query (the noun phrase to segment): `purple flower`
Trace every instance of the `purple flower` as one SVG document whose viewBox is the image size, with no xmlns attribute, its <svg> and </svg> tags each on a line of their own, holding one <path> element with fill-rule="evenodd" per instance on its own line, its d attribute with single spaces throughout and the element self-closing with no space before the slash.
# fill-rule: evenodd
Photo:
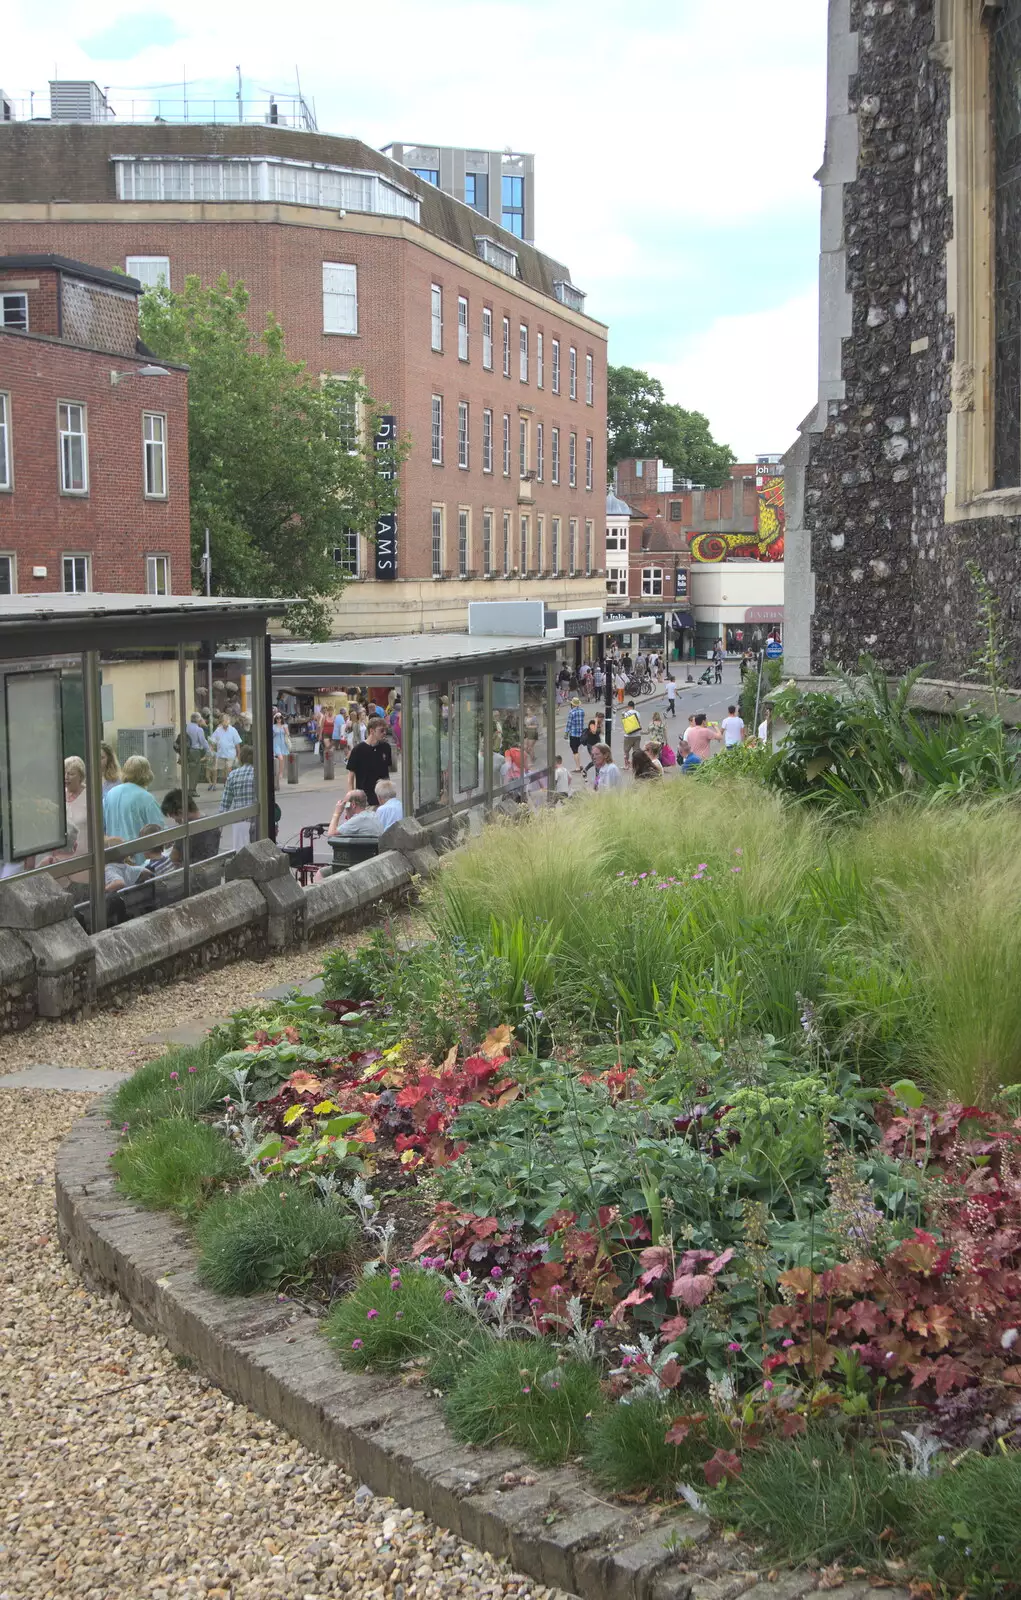
<svg viewBox="0 0 1021 1600">
<path fill-rule="evenodd" d="M 492 1267 L 490 1274 L 491 1278 L 498 1281 L 503 1275 L 502 1268 L 497 1265 Z"/>
<path fill-rule="evenodd" d="M 194 1074 L 197 1072 L 197 1068 L 195 1066 L 191 1066 L 187 1069 L 189 1074 Z"/>
<path fill-rule="evenodd" d="M 458 1280 L 462 1283 L 468 1283 L 471 1279 L 471 1275 L 469 1271 L 465 1270 L 458 1274 Z"/>
<path fill-rule="evenodd" d="M 363 1339 L 357 1338 L 352 1341 L 352 1350 L 358 1350 L 363 1348 Z"/>
<path fill-rule="evenodd" d="M 782 1341 L 782 1347 L 786 1349 L 794 1347 L 795 1340 L 789 1338 Z"/>
<path fill-rule="evenodd" d="M 454 1291 L 448 1289 L 444 1294 L 444 1300 L 449 1303 L 454 1300 Z"/>
<path fill-rule="evenodd" d="M 743 1346 L 738 1342 L 732 1341 L 727 1344 L 727 1350 L 733 1353 L 740 1352 Z"/>
<path fill-rule="evenodd" d="M 178 1080 L 179 1076 L 178 1072 L 172 1071 L 169 1075 L 171 1082 L 175 1082 Z"/>
<path fill-rule="evenodd" d="M 731 868 L 732 873 L 740 873 L 742 869 L 739 865 Z"/>
<path fill-rule="evenodd" d="M 763 1383 L 762 1387 L 765 1392 L 770 1392 L 774 1389 L 774 1384 L 772 1380 L 766 1379 Z"/>
<path fill-rule="evenodd" d="M 371 1321 L 379 1317 L 379 1312 L 377 1308 L 370 1308 L 366 1314 L 367 1320 Z"/>
<path fill-rule="evenodd" d="M 604 1319 L 596 1319 L 593 1324 L 593 1328 L 596 1330 L 600 1330 L 606 1326 Z"/>
<path fill-rule="evenodd" d="M 483 1296 L 483 1300 L 487 1302 L 492 1302 L 497 1300 L 498 1296 L 496 1291 L 492 1290 L 487 1290 Z"/>
</svg>

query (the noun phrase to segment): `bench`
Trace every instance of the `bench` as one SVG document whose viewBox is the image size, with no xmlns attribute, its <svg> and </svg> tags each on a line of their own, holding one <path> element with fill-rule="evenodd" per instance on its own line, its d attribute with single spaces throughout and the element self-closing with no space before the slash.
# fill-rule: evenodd
<svg viewBox="0 0 1021 1600">
<path fill-rule="evenodd" d="M 379 839 L 366 838 L 368 839 L 330 840 L 333 854 L 333 873 L 343 872 L 356 865 L 377 856 L 379 852 Z"/>
</svg>

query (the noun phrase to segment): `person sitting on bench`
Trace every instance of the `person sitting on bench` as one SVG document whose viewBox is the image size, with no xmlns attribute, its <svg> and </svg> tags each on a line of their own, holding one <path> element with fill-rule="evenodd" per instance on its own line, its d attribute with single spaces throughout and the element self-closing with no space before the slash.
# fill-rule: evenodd
<svg viewBox="0 0 1021 1600">
<path fill-rule="evenodd" d="M 327 838 L 330 843 L 362 840 L 379 839 L 380 825 L 376 812 L 369 808 L 366 794 L 363 790 L 353 789 L 337 803 L 328 829 Z"/>
</svg>

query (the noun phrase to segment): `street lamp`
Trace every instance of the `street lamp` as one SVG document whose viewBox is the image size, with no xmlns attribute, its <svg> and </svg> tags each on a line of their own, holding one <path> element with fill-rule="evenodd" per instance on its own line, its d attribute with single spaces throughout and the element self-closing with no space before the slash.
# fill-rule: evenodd
<svg viewBox="0 0 1021 1600">
<path fill-rule="evenodd" d="M 110 376 L 111 386 L 116 386 L 125 379 L 136 376 L 145 377 L 161 377 L 170 375 L 169 369 L 159 365 L 147 364 L 138 368 L 120 372 L 111 369 Z"/>
</svg>

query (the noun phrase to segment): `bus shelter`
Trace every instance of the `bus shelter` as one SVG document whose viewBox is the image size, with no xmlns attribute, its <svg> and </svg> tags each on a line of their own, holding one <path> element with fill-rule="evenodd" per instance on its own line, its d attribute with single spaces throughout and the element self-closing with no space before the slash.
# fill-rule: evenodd
<svg viewBox="0 0 1021 1600">
<path fill-rule="evenodd" d="M 436 633 L 333 641 L 314 645 L 292 644 L 275 639 L 272 646 L 272 692 L 311 690 L 325 700 L 331 689 L 394 697 L 399 708 L 398 775 L 404 814 L 427 823 L 478 807 L 488 810 L 503 796 L 523 802 L 552 798 L 555 757 L 555 662 L 561 641 L 527 637 Z"/>
<path fill-rule="evenodd" d="M 253 599 L 56 593 L 7 596 L 0 601 L 0 879 L 26 873 L 52 876 L 71 891 L 79 919 L 90 932 L 214 885 L 241 839 L 269 836 L 271 800 L 267 710 L 268 619 L 284 614 L 288 603 Z M 214 723 L 227 714 L 252 752 L 251 768 L 232 785 L 211 790 L 208 765 L 188 739 L 187 719 L 198 708 Z M 131 835 L 112 842 L 103 803 L 123 770 L 139 778 L 118 813 L 133 820 Z M 247 670 L 242 683 L 215 677 L 212 663 L 226 653 L 243 653 Z M 145 866 L 163 854 L 158 880 Z"/>
</svg>

